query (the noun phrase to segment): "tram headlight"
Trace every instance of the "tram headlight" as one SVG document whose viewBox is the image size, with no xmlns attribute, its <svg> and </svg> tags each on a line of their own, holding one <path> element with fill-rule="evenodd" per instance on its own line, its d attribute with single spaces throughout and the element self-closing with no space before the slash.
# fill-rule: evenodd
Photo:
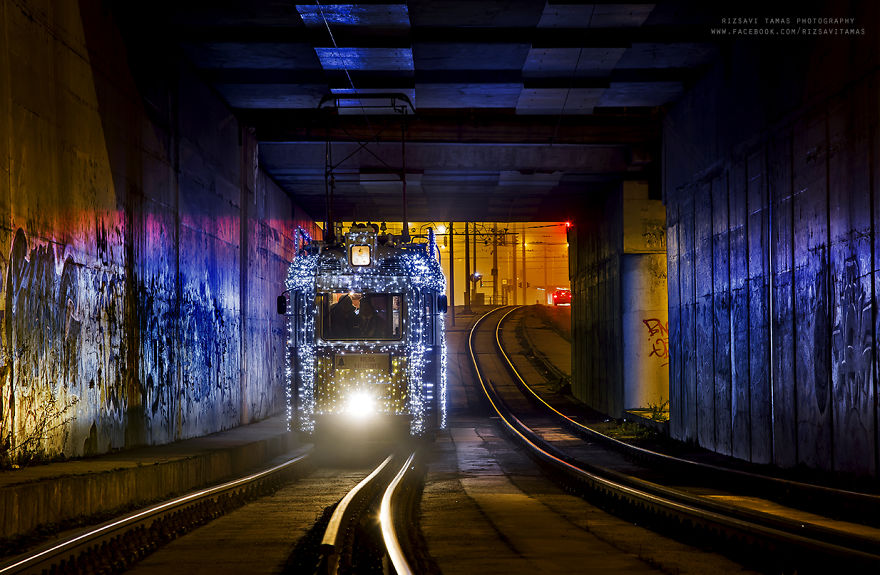
<svg viewBox="0 0 880 575">
<path fill-rule="evenodd" d="M 375 402 L 374 398 L 368 393 L 364 391 L 356 391 L 348 395 L 345 406 L 345 414 L 354 419 L 362 420 L 370 417 L 376 412 Z"/>
</svg>

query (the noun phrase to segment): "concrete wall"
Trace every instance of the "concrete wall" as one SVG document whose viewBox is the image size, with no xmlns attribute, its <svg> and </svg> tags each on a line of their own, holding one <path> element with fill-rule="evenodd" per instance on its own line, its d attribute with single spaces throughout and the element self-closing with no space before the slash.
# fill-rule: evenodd
<svg viewBox="0 0 880 575">
<path fill-rule="evenodd" d="M 603 194 L 595 193 L 578 207 L 573 226 L 569 232 L 569 256 L 572 293 L 572 393 L 579 399 L 595 409 L 616 417 L 622 417 L 624 409 L 622 354 L 623 354 L 621 307 L 622 207 L 619 188 Z"/>
<path fill-rule="evenodd" d="M 668 361 L 668 327 L 666 255 L 662 254 L 624 254 L 621 258 L 621 305 L 623 344 L 622 356 L 623 360 L 624 405 L 626 409 L 643 408 L 653 405 L 661 407 L 669 398 Z"/>
<path fill-rule="evenodd" d="M 878 200 L 880 75 L 877 70 L 880 40 L 873 26 L 880 18 L 876 3 L 819 6 L 816 14 L 853 16 L 867 31 L 866 36 L 787 39 L 750 39 L 731 44 L 724 57 L 667 116 L 664 127 L 664 190 L 667 208 L 671 413 L 671 434 L 721 452 L 757 462 L 877 475 L 877 356 L 874 352 L 878 326 Z"/>
<path fill-rule="evenodd" d="M 292 251 L 294 225 L 311 223 L 297 214 L 291 202 L 258 168 L 255 138 L 174 54 L 140 52 L 124 42 L 111 13 L 100 1 L 62 2 L 0 0 L 0 353 L 0 440 L 4 458 L 89 455 L 136 444 L 154 444 L 205 434 L 264 417 L 283 409 L 282 325 L 274 314 L 274 298 L 281 290 Z"/>
</svg>

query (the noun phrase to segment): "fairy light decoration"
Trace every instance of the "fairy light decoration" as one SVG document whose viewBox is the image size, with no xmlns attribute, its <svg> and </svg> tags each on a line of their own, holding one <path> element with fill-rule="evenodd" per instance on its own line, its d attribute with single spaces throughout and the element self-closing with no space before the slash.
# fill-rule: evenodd
<svg viewBox="0 0 880 575">
<path fill-rule="evenodd" d="M 365 390 L 402 388 L 403 392 L 380 398 L 379 411 L 392 414 L 409 413 L 411 417 L 410 433 L 417 436 L 425 434 L 429 403 L 424 382 L 432 348 L 428 341 L 428 297 L 445 293 L 446 283 L 441 267 L 434 254 L 438 252 L 433 230 L 429 231 L 427 244 L 406 244 L 380 250 L 375 231 L 369 228 L 352 227 L 341 249 L 313 243 L 306 233 L 302 246 L 290 266 L 286 283 L 292 302 L 287 314 L 287 407 L 288 423 L 309 434 L 315 430 L 315 416 L 324 413 L 339 413 L 348 394 Z M 398 341 L 376 340 L 323 341 L 316 338 L 316 324 L 318 317 L 317 294 L 342 291 L 399 294 L 406 302 L 406 314 L 402 314 L 400 328 L 405 337 Z M 438 395 L 438 422 L 441 429 L 446 427 L 446 345 L 443 313 L 436 320 L 439 381 L 433 392 Z M 391 371 L 361 369 L 354 373 L 333 365 L 333 357 L 348 354 L 388 354 Z M 371 265 L 352 266 L 348 252 L 351 246 L 370 246 Z M 292 396 L 296 385 L 297 397 Z"/>
</svg>

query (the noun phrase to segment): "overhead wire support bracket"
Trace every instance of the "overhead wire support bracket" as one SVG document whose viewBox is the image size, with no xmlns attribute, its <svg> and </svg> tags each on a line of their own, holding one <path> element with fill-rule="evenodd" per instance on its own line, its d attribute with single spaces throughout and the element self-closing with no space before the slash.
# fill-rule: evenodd
<svg viewBox="0 0 880 575">
<path fill-rule="evenodd" d="M 361 93 L 328 94 L 322 97 L 316 109 L 336 113 L 324 115 L 328 123 L 333 116 L 363 114 L 369 127 L 368 115 L 389 115 L 401 117 L 401 153 L 402 167 L 397 171 L 386 161 L 369 148 L 370 144 L 379 142 L 379 136 L 386 128 L 381 128 L 367 141 L 353 136 L 352 141 L 359 145 L 336 164 L 332 162 L 331 141 L 329 126 L 326 131 L 325 166 L 325 192 L 327 204 L 327 227 L 332 237 L 334 222 L 332 205 L 335 185 L 335 171 L 344 163 L 362 151 L 367 152 L 390 170 L 397 173 L 402 185 L 402 201 L 403 235 L 404 241 L 409 241 L 407 214 L 406 150 L 407 116 L 415 113 L 415 108 L 411 100 L 406 94 L 393 92 Z"/>
<path fill-rule="evenodd" d="M 414 106 L 407 94 L 390 92 L 386 93 L 356 93 L 346 93 L 328 94 L 322 97 L 318 105 L 318 109 L 332 109 L 346 114 L 349 109 L 355 111 L 360 110 L 365 114 L 380 114 L 385 113 L 390 115 L 397 114 L 403 115 L 416 113 Z"/>
</svg>

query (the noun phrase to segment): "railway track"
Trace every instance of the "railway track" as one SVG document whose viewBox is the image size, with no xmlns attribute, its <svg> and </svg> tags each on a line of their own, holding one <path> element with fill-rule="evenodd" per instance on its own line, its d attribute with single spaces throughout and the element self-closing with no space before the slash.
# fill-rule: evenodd
<svg viewBox="0 0 880 575">
<path fill-rule="evenodd" d="M 315 450 L 309 449 L 299 451 L 259 472 L 163 502 L 76 532 L 0 564 L 0 575 L 31 573 L 119 573 L 137 565 L 140 569 L 153 560 L 147 557 L 173 541 L 216 519 L 260 498 L 270 497 L 283 486 L 288 492 L 301 483 L 292 481 L 316 470 Z M 410 526 L 419 475 L 410 472 L 416 467 L 416 452 L 390 455 L 339 501 L 325 527 L 320 522 L 311 529 L 323 529 L 319 545 L 298 547 L 283 568 L 284 572 L 303 572 L 303 565 L 312 565 L 307 570 L 324 574 L 352 572 L 369 564 L 367 571 L 406 574 L 414 572 L 411 564 L 418 565 L 419 556 L 411 551 L 414 546 Z M 201 553 L 210 558 L 212 553 L 209 547 L 218 543 L 201 538 Z M 339 473 L 332 467 L 323 470 L 315 481 L 322 481 L 319 477 Z M 229 515 L 237 531 L 249 528 Z M 300 497 L 310 492 L 299 489 Z M 345 471 L 342 476 L 351 476 L 351 471 Z"/>
<path fill-rule="evenodd" d="M 473 326 L 468 343 L 475 374 L 489 404 L 511 436 L 559 481 L 626 516 L 661 527 L 665 533 L 674 532 L 685 538 L 723 547 L 733 556 L 765 569 L 805 572 L 823 572 L 833 567 L 863 568 L 875 572 L 880 563 L 880 532 L 876 528 L 785 509 L 758 496 L 765 491 L 806 494 L 822 508 L 846 501 L 845 507 L 853 507 L 853 500 L 874 505 L 873 497 L 749 474 L 666 456 L 626 444 L 597 433 L 554 409 L 528 388 L 503 347 L 500 334 L 502 321 L 516 308 L 504 308 L 484 314 Z M 720 482 L 727 491 L 716 487 Z"/>
<path fill-rule="evenodd" d="M 381 541 L 379 553 L 387 573 L 389 565 L 397 575 L 409 575 L 414 572 L 410 558 L 412 553 L 401 540 L 406 527 L 400 527 L 412 510 L 402 501 L 405 482 L 411 478 L 417 452 L 413 451 L 408 455 L 390 455 L 340 501 L 329 520 L 321 541 L 320 550 L 321 557 L 317 573 L 331 575 L 356 571 L 358 554 L 375 555 L 376 549 L 359 550 L 358 547 L 376 547 L 376 540 Z M 380 537 L 370 537 L 369 530 L 375 527 L 375 522 L 369 520 L 376 515 L 371 511 L 377 511 Z"/>
<path fill-rule="evenodd" d="M 595 441 L 619 452 L 630 458 L 682 474 L 695 474 L 703 481 L 726 485 L 734 483 L 738 489 L 756 492 L 775 501 L 836 519 L 880 527 L 880 496 L 876 495 L 790 480 L 784 478 L 701 462 L 657 452 L 619 440 L 597 431 L 574 417 L 566 414 L 549 403 L 528 384 L 503 344 L 502 325 L 511 320 L 514 312 L 521 310 L 523 306 L 507 310 L 496 326 L 495 346 L 504 359 L 507 367 L 516 385 L 527 399 L 536 407 L 552 417 L 565 428 L 585 441 Z M 535 357 L 544 363 L 548 361 L 543 354 L 535 353 Z M 547 366 L 548 371 L 555 373 L 559 370 L 553 366 Z"/>
<path fill-rule="evenodd" d="M 119 517 L 96 526 L 92 526 L 23 554 L 0 565 L 0 575 L 31 573 L 113 573 L 121 571 L 168 542 L 274 489 L 303 471 L 310 463 L 311 451 L 299 450 L 283 460 L 261 471 L 215 486 L 177 497 Z"/>
</svg>

